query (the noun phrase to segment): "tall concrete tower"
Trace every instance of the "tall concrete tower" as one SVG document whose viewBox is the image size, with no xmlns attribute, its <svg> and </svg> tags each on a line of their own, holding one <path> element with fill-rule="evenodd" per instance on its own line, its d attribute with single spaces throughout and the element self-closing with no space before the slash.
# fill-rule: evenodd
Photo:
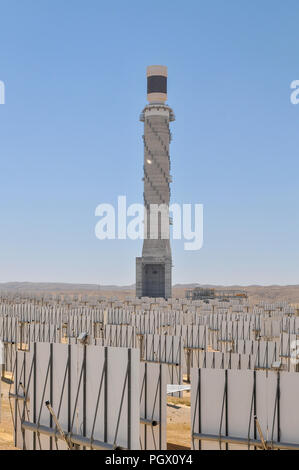
<svg viewBox="0 0 299 470">
<path fill-rule="evenodd" d="M 170 220 L 169 216 L 170 188 L 171 183 L 169 146 L 171 139 L 169 123 L 176 119 L 172 110 L 166 103 L 167 97 L 167 67 L 156 65 L 147 67 L 147 99 L 148 103 L 141 114 L 140 119 L 144 124 L 144 179 L 145 230 L 142 257 L 136 259 L 136 297 L 170 298 L 172 294 L 172 259 L 169 235 Z"/>
</svg>

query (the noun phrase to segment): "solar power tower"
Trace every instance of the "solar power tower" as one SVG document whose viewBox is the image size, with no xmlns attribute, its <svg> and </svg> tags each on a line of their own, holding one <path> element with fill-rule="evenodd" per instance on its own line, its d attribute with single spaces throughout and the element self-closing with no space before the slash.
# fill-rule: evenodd
<svg viewBox="0 0 299 470">
<path fill-rule="evenodd" d="M 144 239 L 142 257 L 136 258 L 136 297 L 170 298 L 172 294 L 172 258 L 169 234 L 169 226 L 171 222 L 169 215 L 170 191 L 170 184 L 172 180 L 170 174 L 170 162 L 169 147 L 171 139 L 170 124 L 175 118 L 173 111 L 166 103 L 167 99 L 167 66 L 154 65 L 147 68 L 147 98 L 148 102 L 141 114 L 140 119 L 144 124 L 144 133 L 143 137 L 144 143 L 144 202 L 145 210 Z"/>
</svg>

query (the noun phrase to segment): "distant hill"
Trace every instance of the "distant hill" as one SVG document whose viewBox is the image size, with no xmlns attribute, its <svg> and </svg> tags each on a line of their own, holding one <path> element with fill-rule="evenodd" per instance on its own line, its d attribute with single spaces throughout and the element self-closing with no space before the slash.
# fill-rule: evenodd
<svg viewBox="0 0 299 470">
<path fill-rule="evenodd" d="M 0 283 L 0 291 L 19 292 L 34 292 L 52 294 L 66 294 L 99 295 L 109 297 L 118 297 L 123 300 L 126 296 L 135 296 L 135 285 L 124 286 L 108 285 L 56 283 L 41 283 L 19 282 Z M 248 286 L 238 286 L 202 285 L 194 283 L 195 284 L 177 284 L 173 286 L 173 297 L 178 298 L 184 298 L 186 290 L 199 286 L 202 287 L 211 287 L 222 290 L 231 289 L 240 289 L 247 292 L 250 301 L 256 303 L 262 301 L 271 303 L 279 301 L 286 301 L 290 303 L 299 303 L 299 285 L 293 285 L 281 286 L 277 285 L 267 286 L 254 285 Z"/>
<path fill-rule="evenodd" d="M 0 290 L 30 291 L 37 291 L 50 292 L 55 291 L 59 292 L 78 291 L 99 291 L 103 288 L 105 290 L 120 290 L 133 289 L 135 285 L 126 287 L 127 286 L 120 286 L 112 285 L 102 286 L 94 284 L 83 284 L 61 283 L 43 283 L 21 282 L 10 282 L 8 283 L 0 283 Z"/>
</svg>

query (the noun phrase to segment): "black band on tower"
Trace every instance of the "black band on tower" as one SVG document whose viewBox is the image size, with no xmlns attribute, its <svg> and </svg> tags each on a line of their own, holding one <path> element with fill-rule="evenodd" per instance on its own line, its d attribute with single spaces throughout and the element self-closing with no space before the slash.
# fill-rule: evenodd
<svg viewBox="0 0 299 470">
<path fill-rule="evenodd" d="M 147 92 L 148 94 L 153 93 L 163 93 L 167 94 L 167 77 L 159 75 L 152 75 L 154 76 L 149 76 L 147 79 Z"/>
</svg>

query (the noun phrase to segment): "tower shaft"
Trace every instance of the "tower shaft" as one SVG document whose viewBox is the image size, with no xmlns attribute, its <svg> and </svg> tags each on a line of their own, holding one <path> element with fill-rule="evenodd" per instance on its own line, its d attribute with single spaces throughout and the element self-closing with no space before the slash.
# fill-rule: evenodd
<svg viewBox="0 0 299 470">
<path fill-rule="evenodd" d="M 148 97 L 149 103 L 142 112 L 140 119 L 144 124 L 144 195 L 145 217 L 145 230 L 142 257 L 136 259 L 136 297 L 162 297 L 167 298 L 171 297 L 171 283 L 172 259 L 169 235 L 169 218 L 170 186 L 171 180 L 169 146 L 171 138 L 169 123 L 174 120 L 174 115 L 170 107 L 165 104 L 167 97 L 166 91 L 167 69 L 161 66 L 148 67 Z"/>
</svg>

